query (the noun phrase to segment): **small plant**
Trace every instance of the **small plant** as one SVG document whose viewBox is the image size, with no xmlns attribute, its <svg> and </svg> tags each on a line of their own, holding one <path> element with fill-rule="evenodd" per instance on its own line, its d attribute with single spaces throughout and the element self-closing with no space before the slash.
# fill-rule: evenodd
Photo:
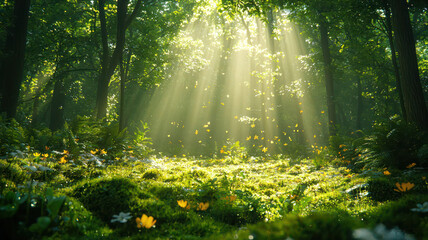
<svg viewBox="0 0 428 240">
<path fill-rule="evenodd" d="M 358 161 L 359 163 L 364 165 L 368 168 L 378 168 L 389 167 L 401 169 L 406 169 L 406 167 L 414 163 L 418 165 L 425 165 L 424 160 L 418 154 L 423 146 L 424 140 L 424 133 L 420 131 L 414 126 L 393 118 L 386 122 L 377 124 L 373 128 L 373 134 L 369 135 L 364 138 L 364 141 L 359 148 L 361 155 Z"/>
</svg>

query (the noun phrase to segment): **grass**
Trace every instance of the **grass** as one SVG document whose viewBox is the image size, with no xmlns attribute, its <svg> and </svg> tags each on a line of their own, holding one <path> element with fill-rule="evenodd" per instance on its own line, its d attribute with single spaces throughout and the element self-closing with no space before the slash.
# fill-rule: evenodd
<svg viewBox="0 0 428 240">
<path fill-rule="evenodd" d="M 108 152 L 82 151 L 72 154 L 66 151 L 47 150 L 41 154 L 31 149 L 12 153 L 0 161 L 1 187 L 0 212 L 1 230 L 11 239 L 91 239 L 216 239 L 220 236 L 226 239 L 314 239 L 344 239 L 357 238 L 356 229 L 366 229 L 366 234 L 381 235 L 375 227 L 386 225 L 386 233 L 396 227 L 418 239 L 427 238 L 428 214 L 423 210 L 411 210 L 428 200 L 426 173 L 421 169 L 413 168 L 385 174 L 385 170 L 357 171 L 331 164 L 325 159 L 323 164 L 310 158 L 300 159 L 257 157 L 241 158 L 229 156 L 219 159 L 188 157 L 151 156 L 146 158 L 137 158 L 129 151 L 118 157 L 111 156 Z M 414 187 L 403 192 L 395 191 L 395 183 L 414 182 Z M 142 219 L 143 214 L 153 217 L 153 221 L 145 223 L 143 227 L 137 228 L 136 217 Z M 129 220 L 110 222 L 120 212 L 129 213 Z M 66 196 L 66 201 L 59 203 L 60 196 Z M 183 208 L 177 202 L 181 200 L 186 203 Z M 47 195 L 52 190 L 55 197 Z M 332 236 L 330 229 L 335 229 Z"/>
</svg>

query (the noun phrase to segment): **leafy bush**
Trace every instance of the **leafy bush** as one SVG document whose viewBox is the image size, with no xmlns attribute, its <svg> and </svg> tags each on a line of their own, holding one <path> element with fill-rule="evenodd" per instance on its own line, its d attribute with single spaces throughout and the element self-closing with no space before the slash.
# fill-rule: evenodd
<svg viewBox="0 0 428 240">
<path fill-rule="evenodd" d="M 13 151 L 25 149 L 24 148 L 25 144 L 25 130 L 18 122 L 13 119 L 9 121 L 5 121 L 0 116 L 0 155 L 6 155 L 6 153 L 15 152 Z"/>
<path fill-rule="evenodd" d="M 422 148 L 428 137 L 423 132 L 418 130 L 415 126 L 393 118 L 386 122 L 377 124 L 373 128 L 373 134 L 365 137 L 363 143 L 360 148 L 361 155 L 360 162 L 369 168 L 376 167 L 390 167 L 404 169 L 410 164 L 415 163 L 419 166 L 427 167 L 427 163 L 425 151 Z"/>
</svg>

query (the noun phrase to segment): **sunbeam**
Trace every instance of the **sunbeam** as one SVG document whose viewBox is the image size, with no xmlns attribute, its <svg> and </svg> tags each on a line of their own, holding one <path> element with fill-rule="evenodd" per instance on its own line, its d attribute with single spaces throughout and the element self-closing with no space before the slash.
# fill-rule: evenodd
<svg viewBox="0 0 428 240">
<path fill-rule="evenodd" d="M 183 26 L 170 49 L 171 54 L 179 55 L 179 62 L 168 68 L 168 79 L 157 88 L 146 110 L 144 120 L 150 124 L 153 141 L 157 149 L 176 154 L 228 154 L 231 148 L 245 147 L 249 153 L 280 153 L 295 142 L 303 146 L 314 143 L 317 134 L 312 126 L 317 120 L 313 119 L 314 111 L 311 99 L 305 93 L 308 83 L 303 82 L 299 70 L 300 66 L 299 57 L 305 53 L 297 28 L 287 21 L 287 13 L 279 12 L 275 13 L 276 17 L 275 29 L 262 20 L 242 13 L 232 18 L 225 14 L 218 13 L 215 4 L 202 9 L 206 14 L 197 14 Z"/>
</svg>

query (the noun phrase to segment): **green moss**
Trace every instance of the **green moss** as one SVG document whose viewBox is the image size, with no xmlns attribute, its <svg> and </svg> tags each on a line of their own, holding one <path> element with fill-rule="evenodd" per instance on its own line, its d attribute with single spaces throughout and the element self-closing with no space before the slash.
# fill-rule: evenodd
<svg viewBox="0 0 428 240">
<path fill-rule="evenodd" d="M 87 209 L 94 213 L 94 215 L 98 217 L 105 222 L 109 222 L 114 214 L 118 214 L 120 212 L 129 212 L 130 209 L 134 207 L 138 199 L 144 199 L 152 197 L 152 195 L 143 190 L 136 184 L 127 178 L 110 178 L 112 179 L 103 178 L 89 181 L 76 187 L 73 192 L 73 196 L 79 199 Z"/>
<path fill-rule="evenodd" d="M 0 177 L 2 183 L 3 183 L 2 187 L 6 186 L 4 185 L 7 181 L 6 180 L 12 181 L 18 184 L 20 184 L 28 180 L 29 176 L 19 165 L 15 163 L 9 162 L 3 159 L 0 159 Z"/>
<path fill-rule="evenodd" d="M 142 177 L 145 179 L 155 180 L 159 180 L 162 179 L 163 175 L 162 171 L 158 169 L 149 169 L 145 171 Z"/>
<path fill-rule="evenodd" d="M 426 213 L 416 212 L 411 210 L 412 208 L 416 208 L 417 204 L 421 204 L 428 201 L 428 195 L 413 195 L 409 194 L 405 196 L 397 201 L 389 202 L 377 208 L 370 217 L 370 222 L 374 225 L 378 223 L 382 223 L 388 228 L 398 227 L 402 230 L 407 233 L 414 234 L 417 239 L 426 239 L 428 236 L 428 217 Z"/>
<path fill-rule="evenodd" d="M 399 197 L 399 194 L 393 190 L 395 186 L 393 182 L 386 178 L 382 177 L 378 178 L 375 178 L 371 179 L 366 183 L 368 183 L 367 190 L 369 193 L 369 197 L 374 200 L 382 202 L 384 201 L 396 199 Z"/>
<path fill-rule="evenodd" d="M 240 239 L 245 240 L 250 239 L 277 240 L 290 238 L 296 240 L 305 239 L 324 240 L 338 239 L 336 240 L 345 239 L 343 240 L 352 239 L 352 227 L 356 223 L 350 218 L 345 215 L 339 216 L 338 214 L 314 213 L 314 214 L 304 217 L 293 215 L 288 215 L 284 217 L 284 220 L 268 223 L 261 223 L 254 225 L 248 226 L 248 228 L 237 233 L 233 233 L 220 237 L 225 240 Z M 214 237 L 210 239 L 219 239 Z"/>
</svg>

